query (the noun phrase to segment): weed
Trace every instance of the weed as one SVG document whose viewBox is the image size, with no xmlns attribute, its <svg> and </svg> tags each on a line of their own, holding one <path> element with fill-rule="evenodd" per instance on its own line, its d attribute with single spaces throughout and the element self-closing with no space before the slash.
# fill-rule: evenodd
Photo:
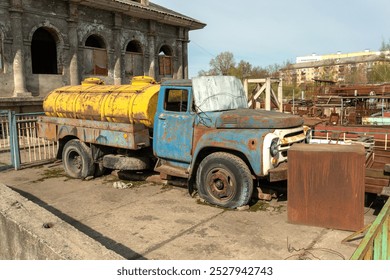
<svg viewBox="0 0 390 280">
<path fill-rule="evenodd" d="M 65 177 L 64 170 L 61 168 L 51 168 L 49 169 L 45 169 L 41 175 L 43 176 L 39 179 L 33 181 L 33 183 L 42 182 L 48 179 L 55 178 Z"/>
</svg>

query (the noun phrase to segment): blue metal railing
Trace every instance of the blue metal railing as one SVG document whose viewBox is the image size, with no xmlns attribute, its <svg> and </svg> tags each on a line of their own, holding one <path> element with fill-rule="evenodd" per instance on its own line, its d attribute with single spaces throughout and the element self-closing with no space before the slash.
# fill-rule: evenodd
<svg viewBox="0 0 390 280">
<path fill-rule="evenodd" d="M 37 136 L 37 116 L 44 114 L 42 113 L 16 113 L 12 111 L 3 111 L 0 111 L 0 156 L 3 158 L 0 170 L 10 168 L 20 169 L 22 164 L 36 162 L 42 160 L 54 159 L 56 154 L 57 147 L 57 143 L 47 141 Z"/>
</svg>

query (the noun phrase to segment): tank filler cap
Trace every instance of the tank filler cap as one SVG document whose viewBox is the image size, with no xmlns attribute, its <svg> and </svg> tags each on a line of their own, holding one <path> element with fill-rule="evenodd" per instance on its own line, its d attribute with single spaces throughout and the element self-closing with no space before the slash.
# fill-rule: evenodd
<svg viewBox="0 0 390 280">
<path fill-rule="evenodd" d="M 148 76 L 136 76 L 132 78 L 131 83 L 133 85 L 137 85 L 152 84 L 156 84 L 157 82 L 152 77 Z"/>
<path fill-rule="evenodd" d="M 104 85 L 105 83 L 102 79 L 98 78 L 87 78 L 83 80 L 81 84 L 84 85 Z"/>
</svg>

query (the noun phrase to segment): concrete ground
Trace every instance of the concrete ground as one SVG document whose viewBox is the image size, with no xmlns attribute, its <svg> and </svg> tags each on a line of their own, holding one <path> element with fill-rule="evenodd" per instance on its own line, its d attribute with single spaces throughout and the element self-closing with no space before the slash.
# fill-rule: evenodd
<svg viewBox="0 0 390 280">
<path fill-rule="evenodd" d="M 191 197 L 186 188 L 152 183 L 122 181 L 112 174 L 86 181 L 68 178 L 63 171 L 61 162 L 23 169 L 18 171 L 11 170 L 0 172 L 0 182 L 10 187 L 32 201 L 43 207 L 95 240 L 127 259 L 154 259 L 158 260 L 185 259 L 207 260 L 248 259 L 278 260 L 291 259 L 313 259 L 334 260 L 349 259 L 355 250 L 359 241 L 343 243 L 343 239 L 350 236 L 352 232 L 310 226 L 291 224 L 287 222 L 287 202 L 281 199 L 268 202 L 258 201 L 248 209 L 240 210 L 227 210 L 205 204 L 196 197 Z M 372 222 L 375 218 L 373 209 L 365 207 L 365 224 Z M 128 188 L 118 189 L 113 187 L 114 183 L 119 181 L 129 184 Z"/>
</svg>

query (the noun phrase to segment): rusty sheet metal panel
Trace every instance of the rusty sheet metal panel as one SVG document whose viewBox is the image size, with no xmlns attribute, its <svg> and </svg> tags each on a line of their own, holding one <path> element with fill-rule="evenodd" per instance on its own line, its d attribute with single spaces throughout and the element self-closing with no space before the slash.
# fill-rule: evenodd
<svg viewBox="0 0 390 280">
<path fill-rule="evenodd" d="M 242 108 L 248 108 L 248 101 L 244 89 L 240 80 L 231 76 L 204 76 L 193 78 L 193 90 L 195 106 L 197 107 L 200 112 L 208 112 L 219 111 Z"/>
<path fill-rule="evenodd" d="M 275 129 L 290 128 L 302 126 L 304 122 L 302 117 L 297 116 L 273 111 L 269 111 L 248 109 L 238 109 L 236 110 L 223 112 L 220 117 L 216 122 L 216 128 L 255 128 L 266 129 L 271 128 Z"/>
<path fill-rule="evenodd" d="M 97 121 L 72 119 L 68 118 L 63 118 L 40 116 L 38 119 L 38 136 L 55 141 L 62 139 L 64 137 L 72 135 L 85 142 L 110 146 L 120 148 L 131 149 L 136 150 L 145 147 L 151 146 L 149 130 L 144 125 L 139 124 L 116 123 Z"/>
<path fill-rule="evenodd" d="M 288 152 L 289 159 L 288 164 L 288 221 L 294 223 L 310 225 L 336 229 L 356 231 L 364 226 L 364 188 L 365 166 L 365 153 L 363 145 L 346 145 L 316 144 L 308 145 L 296 144 Z"/>
<path fill-rule="evenodd" d="M 350 260 L 390 260 L 390 199 L 388 199 L 378 216 L 372 224 L 369 229 L 362 241 L 352 256 Z"/>
<path fill-rule="evenodd" d="M 376 147 L 370 155 L 366 162 L 365 190 L 366 192 L 378 194 L 383 194 L 382 195 L 386 192 L 386 188 L 390 187 L 390 174 L 385 172 L 384 172 L 386 164 L 390 164 L 390 150 L 386 150 Z"/>
</svg>

